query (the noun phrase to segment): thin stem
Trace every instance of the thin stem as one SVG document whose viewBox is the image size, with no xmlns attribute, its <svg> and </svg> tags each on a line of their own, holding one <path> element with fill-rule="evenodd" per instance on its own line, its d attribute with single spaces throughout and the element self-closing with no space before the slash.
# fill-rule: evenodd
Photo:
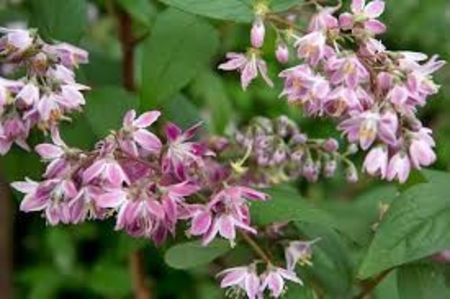
<svg viewBox="0 0 450 299">
<path fill-rule="evenodd" d="M 129 262 L 133 285 L 134 293 L 134 299 L 151 299 L 152 295 L 149 288 L 147 286 L 145 279 L 145 272 L 142 266 L 143 262 L 143 258 L 138 250 L 131 252 L 129 258 Z"/>
<path fill-rule="evenodd" d="M 388 269 L 381 273 L 376 277 L 372 280 L 370 280 L 365 283 L 364 284 L 363 289 L 360 294 L 356 295 L 353 299 L 363 299 L 373 291 L 386 277 L 393 269 L 393 268 L 389 269 Z"/>
<path fill-rule="evenodd" d="M 260 257 L 268 264 L 272 264 L 271 260 L 268 255 L 247 233 L 240 231 L 240 234 L 243 240 L 253 249 L 256 254 Z"/>
</svg>

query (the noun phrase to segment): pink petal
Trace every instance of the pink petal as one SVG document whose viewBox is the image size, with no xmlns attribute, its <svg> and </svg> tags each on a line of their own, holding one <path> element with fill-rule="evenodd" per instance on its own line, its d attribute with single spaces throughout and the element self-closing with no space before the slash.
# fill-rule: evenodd
<svg viewBox="0 0 450 299">
<path fill-rule="evenodd" d="M 211 226 L 212 220 L 212 219 L 211 215 L 209 211 L 206 211 L 196 214 L 192 220 L 192 224 L 190 230 L 190 234 L 196 236 L 205 234 Z"/>
<path fill-rule="evenodd" d="M 234 240 L 236 237 L 236 231 L 234 226 L 234 222 L 232 217 L 228 215 L 224 215 L 226 216 L 221 216 L 219 219 L 219 232 L 221 236 L 229 240 Z"/>
<path fill-rule="evenodd" d="M 145 203 L 146 203 L 147 210 L 155 216 L 161 219 L 164 218 L 165 215 L 164 210 L 161 204 L 157 201 L 152 199 L 148 199 Z"/>
<path fill-rule="evenodd" d="M 385 2 L 380 0 L 375 0 L 367 4 L 364 10 L 365 15 L 370 18 L 377 18 L 380 16 L 381 16 L 385 9 Z"/>
<path fill-rule="evenodd" d="M 156 111 L 149 111 L 151 112 L 147 112 L 138 117 L 133 123 L 134 126 L 138 128 L 145 128 L 150 126 L 151 125 L 160 117 L 161 113 L 162 112 Z"/>
<path fill-rule="evenodd" d="M 381 34 L 385 32 L 386 32 L 386 26 L 381 22 L 377 20 L 373 20 L 373 19 L 365 22 L 364 25 L 365 29 L 369 31 L 374 34 Z"/>
<path fill-rule="evenodd" d="M 127 196 L 125 192 L 119 189 L 118 189 L 103 194 L 95 198 L 96 203 L 98 207 L 105 208 L 117 208 L 125 201 Z"/>
<path fill-rule="evenodd" d="M 182 133 L 181 129 L 179 127 L 172 123 L 168 123 L 165 128 L 165 131 L 166 135 L 170 142 L 173 142 L 178 139 L 178 138 Z"/>
<path fill-rule="evenodd" d="M 351 7 L 352 12 L 356 13 L 360 13 L 364 11 L 363 10 L 365 5 L 365 0 L 352 0 Z"/>
<path fill-rule="evenodd" d="M 239 267 L 234 270 L 230 271 L 225 275 L 220 284 L 220 288 L 225 288 L 236 285 L 240 284 L 246 277 L 246 269 L 244 268 Z"/>
<path fill-rule="evenodd" d="M 159 140 L 157 136 L 152 133 L 148 131 L 143 129 L 138 129 L 133 135 L 135 141 L 143 148 L 149 151 L 153 152 L 157 152 L 161 149 L 162 145 L 161 141 Z"/>
<path fill-rule="evenodd" d="M 20 205 L 20 210 L 25 212 L 40 211 L 44 209 L 47 205 L 50 199 L 46 196 L 39 196 L 39 197 L 31 195 L 32 196 L 25 196 Z"/>
<path fill-rule="evenodd" d="M 11 186 L 18 191 L 22 193 L 30 193 L 34 191 L 38 187 L 38 183 L 35 182 L 30 180 L 26 180 L 28 181 L 23 181 L 15 182 L 11 183 Z"/>
<path fill-rule="evenodd" d="M 123 119 L 123 126 L 126 127 L 130 127 L 132 126 L 134 121 L 136 117 L 136 111 L 134 110 L 129 110 L 125 115 Z"/>
<path fill-rule="evenodd" d="M 64 151 L 58 146 L 51 144 L 40 144 L 35 147 L 36 152 L 43 158 L 45 159 L 52 160 L 61 157 L 64 153 Z"/>
<path fill-rule="evenodd" d="M 90 182 L 97 177 L 105 170 L 106 166 L 106 164 L 104 160 L 99 160 L 95 162 L 88 168 L 83 172 L 83 180 L 85 183 L 89 183 Z"/>
</svg>

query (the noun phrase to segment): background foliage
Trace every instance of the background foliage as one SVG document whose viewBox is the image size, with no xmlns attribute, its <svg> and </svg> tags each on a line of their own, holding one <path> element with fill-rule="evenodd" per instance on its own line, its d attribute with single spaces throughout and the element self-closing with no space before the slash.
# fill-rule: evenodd
<svg viewBox="0 0 450 299">
<path fill-rule="evenodd" d="M 290 109 L 278 96 L 281 89 L 280 82 L 271 91 L 258 82 L 245 93 L 241 91 L 237 77 L 233 74 L 220 73 L 215 69 L 226 51 L 246 48 L 250 23 L 252 19 L 251 0 L 96 0 L 28 0 L 1 2 L 0 25 L 24 23 L 37 28 L 46 39 L 77 43 L 91 52 L 91 63 L 81 68 L 80 75 L 94 90 L 88 94 L 86 111 L 64 127 L 63 134 L 70 143 L 85 148 L 91 145 L 111 129 L 119 126 L 123 112 L 131 108 L 142 109 L 157 108 L 162 110 L 166 118 L 185 126 L 204 119 L 207 132 L 226 135 L 232 125 L 244 123 L 256 115 L 276 116 L 282 113 L 295 118 L 306 132 L 316 137 L 334 134 L 331 124 L 303 119 L 299 111 Z M 450 247 L 450 174 L 446 173 L 450 164 L 450 70 L 447 66 L 438 80 L 443 85 L 441 94 L 422 113 L 427 125 L 433 127 L 437 135 L 439 160 L 435 167 L 439 171 L 429 171 L 415 174 L 407 186 L 389 186 L 367 179 L 354 186 L 345 184 L 342 176 L 316 184 L 299 183 L 271 190 L 272 202 L 252 206 L 252 213 L 256 224 L 262 225 L 279 220 L 295 221 L 299 234 L 304 238 L 323 237 L 315 248 L 312 268 L 306 268 L 301 273 L 307 282 L 304 288 L 292 288 L 285 298 L 314 298 L 313 291 L 327 298 L 350 298 L 357 293 L 359 282 L 370 277 L 384 277 L 374 292 L 374 298 L 450 298 L 450 267 L 430 261 L 429 255 Z M 111 230 L 113 223 L 90 223 L 75 227 L 46 228 L 45 222 L 34 214 L 17 214 L 18 200 L 14 201 L 14 285 L 17 298 L 131 298 L 133 290 L 129 266 L 129 254 L 138 249 L 144 254 L 147 279 L 154 298 L 222 298 L 223 292 L 217 288 L 213 276 L 220 268 L 208 263 L 219 256 L 219 262 L 234 265 L 250 254 L 246 248 L 236 248 L 232 252 L 225 242 L 217 242 L 204 250 L 195 242 L 183 243 L 182 232 L 174 248 L 171 243 L 156 249 L 150 242 L 135 240 Z M 387 12 L 384 19 L 391 31 L 383 38 L 390 48 L 436 53 L 450 61 L 450 3 L 446 0 L 387 0 Z M 123 86 L 123 68 L 119 13 L 130 15 L 133 35 L 138 38 L 133 68 L 136 81 L 136 92 L 126 91 Z M 37 158 L 16 149 L 0 161 L 3 173 L 9 181 L 27 176 L 35 179 L 42 168 Z M 282 10 L 297 2 L 292 0 L 272 0 L 271 7 L 275 10 Z M 280 69 L 274 61 L 270 61 L 269 70 L 274 77 Z M 387 213 L 380 219 L 380 204 L 390 205 Z M 264 52 L 273 52 L 273 43 L 267 41 Z"/>
</svg>

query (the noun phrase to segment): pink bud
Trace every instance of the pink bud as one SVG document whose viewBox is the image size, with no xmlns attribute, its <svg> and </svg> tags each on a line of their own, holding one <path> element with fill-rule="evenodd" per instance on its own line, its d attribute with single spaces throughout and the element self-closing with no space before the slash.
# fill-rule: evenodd
<svg viewBox="0 0 450 299">
<path fill-rule="evenodd" d="M 281 63 L 287 63 L 289 59 L 289 50 L 285 43 L 279 43 L 276 50 L 276 59 Z"/>
<path fill-rule="evenodd" d="M 251 30 L 251 42 L 252 46 L 256 48 L 260 48 L 263 46 L 265 35 L 265 27 L 263 22 L 261 18 L 257 18 L 253 23 Z"/>
</svg>

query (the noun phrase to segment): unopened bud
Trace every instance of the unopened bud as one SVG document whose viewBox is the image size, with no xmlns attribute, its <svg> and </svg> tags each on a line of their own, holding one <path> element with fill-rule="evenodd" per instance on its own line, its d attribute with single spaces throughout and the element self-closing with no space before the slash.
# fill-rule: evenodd
<svg viewBox="0 0 450 299">
<path fill-rule="evenodd" d="M 334 139 L 330 138 L 325 141 L 322 146 L 324 150 L 330 153 L 335 152 L 339 149 L 339 145 L 337 141 Z"/>
<path fill-rule="evenodd" d="M 261 18 L 257 17 L 253 23 L 251 30 L 251 43 L 254 48 L 260 48 L 263 46 L 265 37 L 265 27 L 263 22 Z"/>
<path fill-rule="evenodd" d="M 289 60 L 289 50 L 285 43 L 279 43 L 276 50 L 276 58 L 278 61 L 279 62 L 284 64 L 288 62 Z"/>
</svg>

